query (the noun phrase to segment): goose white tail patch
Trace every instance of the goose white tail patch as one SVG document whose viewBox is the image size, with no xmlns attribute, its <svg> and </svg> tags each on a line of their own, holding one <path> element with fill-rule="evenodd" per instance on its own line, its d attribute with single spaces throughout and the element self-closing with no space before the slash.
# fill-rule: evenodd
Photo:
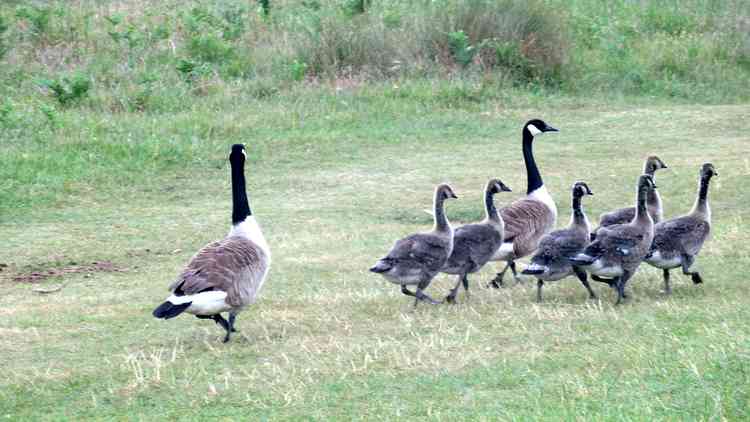
<svg viewBox="0 0 750 422">
<path fill-rule="evenodd" d="M 212 315 L 223 312 L 229 311 L 232 307 L 226 301 L 227 293 L 223 291 L 206 291 L 199 294 L 178 296 L 174 295 L 170 296 L 167 301 L 176 305 L 187 303 L 192 303 L 185 312 L 196 315 Z"/>
<path fill-rule="evenodd" d="M 535 125 L 531 124 L 530 123 L 527 127 L 532 136 L 535 136 L 541 133 L 542 133 L 542 131 L 538 129 Z"/>
</svg>

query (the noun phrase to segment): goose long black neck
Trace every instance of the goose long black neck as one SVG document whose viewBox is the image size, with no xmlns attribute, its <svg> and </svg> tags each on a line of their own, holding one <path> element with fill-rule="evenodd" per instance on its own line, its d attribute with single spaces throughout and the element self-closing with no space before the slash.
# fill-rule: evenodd
<svg viewBox="0 0 750 422">
<path fill-rule="evenodd" d="M 543 182 L 534 158 L 532 149 L 533 135 L 529 132 L 527 128 L 524 128 L 523 133 L 523 152 L 524 160 L 527 172 L 527 195 L 543 186 Z"/>
<path fill-rule="evenodd" d="M 694 207 L 694 212 L 699 212 L 706 213 L 708 208 L 708 193 L 711 176 L 703 174 L 705 175 L 701 175 L 698 193 Z"/>
<path fill-rule="evenodd" d="M 585 216 L 582 205 L 582 196 L 573 195 L 572 205 L 573 213 L 573 224 L 581 224 L 585 223 Z"/>
<path fill-rule="evenodd" d="M 485 207 L 486 215 L 489 220 L 495 221 L 499 221 L 498 213 L 494 203 L 494 193 L 489 188 L 485 190 Z"/>
<path fill-rule="evenodd" d="M 232 216 L 232 224 L 235 225 L 244 221 L 248 216 L 252 215 L 246 191 L 246 183 L 244 173 L 244 159 L 239 157 L 230 160 L 231 166 L 232 188 L 233 209 Z"/>
<path fill-rule="evenodd" d="M 647 210 L 647 199 L 649 188 L 645 187 L 639 185 L 637 193 L 636 210 L 635 221 L 642 221 L 647 219 L 653 222 Z"/>
<path fill-rule="evenodd" d="M 450 227 L 449 223 L 445 214 L 444 207 L 444 203 L 445 199 L 442 197 L 442 193 L 439 191 L 435 193 L 434 204 L 434 218 L 435 230 L 443 232 L 449 231 Z"/>
</svg>

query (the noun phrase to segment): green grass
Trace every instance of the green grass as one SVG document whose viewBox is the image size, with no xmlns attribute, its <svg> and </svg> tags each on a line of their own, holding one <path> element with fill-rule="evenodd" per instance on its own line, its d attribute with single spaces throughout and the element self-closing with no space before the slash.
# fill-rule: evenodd
<svg viewBox="0 0 750 422">
<path fill-rule="evenodd" d="M 63 132 L 41 149 L 21 150 L 5 159 L 31 175 L 36 167 L 44 177 L 16 183 L 40 197 L 10 208 L 0 228 L 4 240 L 0 330 L 5 376 L 0 382 L 0 416 L 12 419 L 214 417 L 288 419 L 468 418 L 489 419 L 747 419 L 750 336 L 744 267 L 749 263 L 744 226 L 749 200 L 742 183 L 748 177 L 746 106 L 587 104 L 576 99 L 550 98 L 547 104 L 526 96 L 528 103 L 509 108 L 491 100 L 455 107 L 448 103 L 345 91 L 338 94 L 301 96 L 298 101 L 239 102 L 156 120 L 147 116 L 61 115 Z M 481 217 L 481 187 L 488 177 L 499 176 L 517 192 L 497 197 L 501 205 L 518 196 L 525 184 L 519 137 L 519 126 L 530 116 L 542 116 L 563 132 L 538 139 L 536 150 L 546 183 L 560 206 L 560 225 L 568 221 L 570 184 L 579 179 L 587 181 L 596 195 L 585 203 L 590 216 L 633 201 L 633 184 L 646 154 L 657 153 L 671 168 L 657 175 L 668 217 L 687 211 L 693 202 L 699 164 L 711 160 L 721 174 L 711 188 L 715 233 L 697 260 L 707 282 L 697 288 L 678 275 L 672 297 L 662 298 L 660 273 L 643 266 L 632 283 L 633 301 L 614 309 L 612 292 L 598 287 L 601 302 L 588 302 L 583 288 L 572 278 L 546 288 L 544 305 L 534 303 L 533 282 L 493 292 L 477 286 L 492 276 L 492 267 L 471 278 L 474 295 L 456 306 L 420 307 L 417 311 L 392 285 L 365 270 L 400 236 L 428 226 L 431 189 L 440 181 L 450 181 L 462 199 L 449 203 L 448 214 L 457 223 Z M 274 252 L 274 264 L 260 302 L 239 317 L 240 335 L 224 346 L 217 326 L 185 316 L 166 322 L 154 320 L 149 312 L 165 297 L 165 287 L 199 246 L 226 233 L 230 209 L 227 151 L 232 142 L 248 143 L 250 197 Z M 74 274 L 42 283 L 47 287 L 64 284 L 62 291 L 43 296 L 10 279 L 14 274 L 110 259 L 127 273 Z M 442 296 L 454 280 L 440 275 L 428 292 Z M 70 176 L 69 191 L 48 192 L 46 183 Z M 93 156 L 75 151 L 85 144 Z"/>
<path fill-rule="evenodd" d="M 750 315 L 746 280 L 749 206 L 748 48 L 746 2 L 694 1 L 617 2 L 554 0 L 489 4 L 481 1 L 374 2 L 364 15 L 352 13 L 342 2 L 271 1 L 270 18 L 258 14 L 252 1 L 165 2 L 145 8 L 142 1 L 4 1 L 0 6 L 0 325 L 0 345 L 4 374 L 0 382 L 0 420 L 132 419 L 349 420 L 353 419 L 606 420 L 746 420 L 750 418 Z M 583 202 L 590 217 L 633 202 L 634 184 L 646 155 L 657 154 L 671 168 L 656 175 L 668 218 L 686 212 L 693 203 L 700 164 L 713 161 L 720 175 L 710 187 L 715 231 L 696 262 L 707 282 L 697 287 L 675 273 L 672 297 L 663 297 L 660 272 L 644 265 L 631 283 L 632 301 L 615 309 L 613 292 L 595 285 L 601 300 L 592 302 L 575 278 L 549 284 L 542 304 L 534 303 L 534 282 L 495 291 L 480 287 L 494 275 L 495 264 L 471 277 L 473 297 L 454 306 L 421 306 L 415 311 L 396 287 L 366 270 L 402 235 L 429 227 L 432 189 L 448 180 L 462 199 L 448 203 L 448 217 L 457 224 L 482 218 L 481 189 L 489 177 L 500 177 L 515 193 L 497 196 L 499 206 L 519 197 L 526 188 L 519 129 L 531 117 L 541 117 L 563 131 L 535 142 L 537 159 L 560 212 L 558 226 L 568 223 L 571 183 L 584 179 L 596 194 Z M 247 144 L 250 199 L 275 256 L 261 300 L 238 317 L 239 334 L 225 346 L 218 326 L 186 316 L 164 322 L 149 315 L 167 294 L 166 286 L 199 247 L 226 234 L 231 208 L 227 155 L 231 143 Z M 16 276 L 109 260 L 124 272 L 67 273 L 36 284 L 14 281 Z M 516 48 L 532 31 L 548 42 L 560 39 L 559 51 Z M 494 62 L 476 48 L 495 35 L 503 39 Z M 445 295 L 455 280 L 441 274 L 427 291 L 437 297 Z M 385 70 L 373 66 L 406 52 L 414 59 Z M 63 285 L 60 291 L 43 295 L 33 290 Z M 442 11 L 464 5 L 456 19 Z M 408 38 L 396 36 L 403 27 L 413 28 Z"/>
</svg>

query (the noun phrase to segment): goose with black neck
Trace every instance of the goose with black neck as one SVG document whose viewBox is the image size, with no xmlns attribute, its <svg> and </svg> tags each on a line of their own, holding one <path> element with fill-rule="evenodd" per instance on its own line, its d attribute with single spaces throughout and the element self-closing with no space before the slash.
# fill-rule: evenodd
<svg viewBox="0 0 750 422">
<path fill-rule="evenodd" d="M 492 179 L 487 182 L 484 191 L 484 198 L 485 218 L 480 222 L 461 226 L 455 230 L 453 251 L 441 272 L 458 276 L 456 284 L 445 299 L 448 303 L 454 303 L 460 286 L 462 284 L 468 298 L 469 293 L 468 282 L 468 275 L 477 271 L 485 265 L 503 243 L 504 235 L 504 223 L 494 203 L 494 195 L 503 192 L 512 192 L 500 179 Z"/>
<path fill-rule="evenodd" d="M 172 294 L 162 304 L 153 311 L 153 317 L 164 319 L 174 318 L 184 312 L 190 313 L 201 319 L 212 319 L 226 331 L 224 342 L 229 342 L 232 333 L 236 332 L 234 325 L 238 313 L 255 301 L 266 279 L 271 261 L 270 249 L 256 220 L 249 205 L 244 172 L 245 161 L 247 156 L 244 145 L 237 144 L 232 147 L 229 159 L 231 167 L 232 191 L 232 223 L 229 233 L 224 239 L 208 244 L 195 254 L 178 277 L 168 288 Z M 228 321 L 220 314 L 228 311 Z"/>
<path fill-rule="evenodd" d="M 650 248 L 654 233 L 654 225 L 651 217 L 647 210 L 646 201 L 650 192 L 656 188 L 652 176 L 644 174 L 638 178 L 636 198 L 636 214 L 630 223 L 600 228 L 596 240 L 589 245 L 585 249 L 570 260 L 573 265 L 581 267 L 592 274 L 592 279 L 606 283 L 617 289 L 618 296 L 616 304 L 620 304 L 626 297 L 625 288 L 627 283 L 631 278 L 648 252 Z"/>
<path fill-rule="evenodd" d="M 591 299 L 597 299 L 596 295 L 589 285 L 586 272 L 570 263 L 569 259 L 581 252 L 590 242 L 590 224 L 582 205 L 582 197 L 594 194 L 585 182 L 576 182 L 572 188 L 572 210 L 571 221 L 567 228 L 554 231 L 540 239 L 538 250 L 531 259 L 530 265 L 521 273 L 525 275 L 531 275 L 537 278 L 537 301 L 542 302 L 542 289 L 545 282 L 556 281 L 575 274 L 588 292 Z"/>
<path fill-rule="evenodd" d="M 527 122 L 522 128 L 522 148 L 527 177 L 527 187 L 526 196 L 501 209 L 500 213 L 505 224 L 505 237 L 504 242 L 492 258 L 492 261 L 507 261 L 506 267 L 490 282 L 491 287 L 499 288 L 503 283 L 504 276 L 509 268 L 512 272 L 514 279 L 518 280 L 515 260 L 528 255 L 536 249 L 541 238 L 553 229 L 557 218 L 557 209 L 554 201 L 545 186 L 533 154 L 532 144 L 535 138 L 545 133 L 559 131 L 540 119 L 534 119 Z"/>
<path fill-rule="evenodd" d="M 704 163 L 700 171 L 697 196 L 692 210 L 686 215 L 661 222 L 654 226 L 654 238 L 646 262 L 655 267 L 663 270 L 664 287 L 666 295 L 671 293 L 670 280 L 670 270 L 681 266 L 683 274 L 690 276 L 694 284 L 699 284 L 703 282 L 703 278 L 698 271 L 689 271 L 711 230 L 711 211 L 708 200 L 708 191 L 711 178 L 719 175 L 711 163 Z"/>
<path fill-rule="evenodd" d="M 433 206 L 434 225 L 431 231 L 413 234 L 396 241 L 387 255 L 379 260 L 369 271 L 381 275 L 392 283 L 400 285 L 402 293 L 415 298 L 414 307 L 421 301 L 436 304 L 440 303 L 423 292 L 441 269 L 453 251 L 454 231 L 445 214 L 444 203 L 447 199 L 453 199 L 458 198 L 448 184 L 439 184 L 434 191 Z M 406 287 L 410 285 L 416 285 L 416 293 Z"/>
</svg>

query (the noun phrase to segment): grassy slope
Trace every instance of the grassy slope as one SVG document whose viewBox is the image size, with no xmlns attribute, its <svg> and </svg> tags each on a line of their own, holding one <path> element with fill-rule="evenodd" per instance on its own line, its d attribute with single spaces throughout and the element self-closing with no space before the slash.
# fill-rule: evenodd
<svg viewBox="0 0 750 422">
<path fill-rule="evenodd" d="M 743 268 L 749 263 L 744 226 L 750 201 L 742 186 L 750 171 L 744 153 L 750 143 L 746 106 L 634 105 L 586 105 L 577 100 L 531 101 L 508 108 L 497 102 L 451 104 L 344 91 L 337 95 L 301 96 L 298 102 L 282 99 L 195 110 L 158 121 L 149 116 L 69 115 L 63 125 L 68 135 L 30 157 L 45 162 L 57 151 L 74 156 L 76 139 L 84 139 L 97 122 L 110 128 L 88 144 L 105 151 L 128 141 L 136 147 L 124 151 L 153 151 L 154 145 L 173 145 L 177 165 L 162 168 L 146 154 L 133 157 L 102 153 L 78 168 L 92 171 L 100 186 L 81 176 L 69 195 L 60 192 L 34 209 L 8 213 L 0 226 L 4 247 L 0 262 L 8 263 L 0 299 L 0 353 L 4 358 L 5 377 L 0 381 L 0 417 L 52 419 L 67 417 L 180 417 L 190 412 L 202 417 L 341 418 L 433 417 L 647 419 L 654 417 L 747 419 L 748 409 L 750 335 Z M 487 177 L 499 176 L 517 192 L 497 198 L 501 204 L 519 195 L 525 184 L 518 136 L 519 125 L 529 116 L 541 116 L 564 131 L 538 140 L 536 150 L 545 179 L 560 207 L 560 224 L 568 221 L 568 188 L 575 179 L 587 180 L 596 194 L 585 204 L 591 215 L 632 202 L 633 184 L 645 155 L 656 151 L 672 169 L 658 175 L 668 217 L 690 208 L 700 163 L 711 160 L 721 174 L 712 187 L 715 232 L 698 261 L 707 283 L 697 288 L 677 274 L 672 298 L 660 297 L 660 273 L 643 267 L 632 282 L 633 302 L 613 309 L 612 293 L 598 286 L 602 302 L 587 302 L 585 292 L 573 278 L 546 288 L 544 305 L 533 304 L 533 283 L 493 292 L 476 286 L 491 276 L 489 267 L 471 279 L 474 295 L 457 306 L 421 307 L 415 312 L 397 289 L 365 270 L 400 235 L 427 226 L 431 191 L 436 182 L 451 181 L 461 197 L 447 210 L 454 221 L 469 221 L 481 216 L 480 189 Z M 239 317 L 240 337 L 222 346 L 218 327 L 186 316 L 165 323 L 150 318 L 150 310 L 163 299 L 165 285 L 200 245 L 225 234 L 230 206 L 225 152 L 232 142 L 249 143 L 251 198 L 276 256 L 261 302 Z M 68 276 L 63 291 L 45 297 L 9 280 L 13 273 L 109 258 L 129 272 Z M 453 281 L 441 275 L 429 290 L 440 296 Z"/>
</svg>

